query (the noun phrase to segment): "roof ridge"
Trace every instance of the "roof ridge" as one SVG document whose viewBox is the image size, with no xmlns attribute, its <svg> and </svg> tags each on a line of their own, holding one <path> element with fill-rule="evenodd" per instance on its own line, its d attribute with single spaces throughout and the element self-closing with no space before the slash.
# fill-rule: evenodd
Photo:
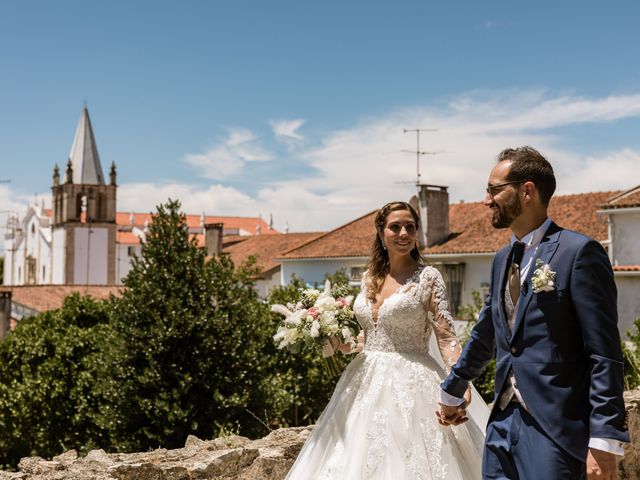
<svg viewBox="0 0 640 480">
<path fill-rule="evenodd" d="M 359 217 L 332 230 L 328 231 L 323 234 L 304 243 L 294 248 L 289 250 L 282 253 L 279 258 L 282 258 L 287 255 L 294 251 L 304 247 L 314 242 L 318 241 L 327 236 L 333 233 L 357 222 L 365 218 L 378 210 L 376 209 L 371 211 L 366 214 Z"/>
<path fill-rule="evenodd" d="M 612 203 L 618 200 L 620 200 L 635 193 L 640 190 L 640 185 L 637 185 L 637 186 L 622 192 L 607 199 L 607 203 Z"/>
</svg>

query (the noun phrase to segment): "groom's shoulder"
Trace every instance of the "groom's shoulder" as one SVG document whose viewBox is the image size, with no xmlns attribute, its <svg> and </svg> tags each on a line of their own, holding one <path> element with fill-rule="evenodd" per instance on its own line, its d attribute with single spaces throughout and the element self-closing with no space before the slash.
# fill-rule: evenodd
<svg viewBox="0 0 640 480">
<path fill-rule="evenodd" d="M 560 249 L 566 253 L 571 252 L 586 252 L 593 253 L 595 252 L 606 255 L 604 248 L 599 241 L 581 232 L 558 227 L 558 242 L 560 246 Z"/>
<path fill-rule="evenodd" d="M 598 243 L 596 240 L 588 236 L 583 233 L 573 230 L 557 226 L 558 241 L 562 243 L 575 245 L 576 246 L 581 246 L 587 243 L 594 242 Z"/>
</svg>

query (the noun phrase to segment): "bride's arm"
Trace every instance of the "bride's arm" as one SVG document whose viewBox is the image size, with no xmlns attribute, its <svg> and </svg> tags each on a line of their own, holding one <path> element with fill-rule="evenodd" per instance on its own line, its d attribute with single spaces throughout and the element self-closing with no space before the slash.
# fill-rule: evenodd
<svg viewBox="0 0 640 480">
<path fill-rule="evenodd" d="M 461 353 L 462 349 L 454 328 L 453 319 L 450 313 L 447 295 L 446 286 L 440 273 L 434 269 L 434 280 L 428 300 L 428 309 L 433 315 L 432 323 L 439 350 L 448 373 L 458 359 Z M 466 403 L 470 403 L 470 388 L 468 388 L 464 396 Z"/>
</svg>

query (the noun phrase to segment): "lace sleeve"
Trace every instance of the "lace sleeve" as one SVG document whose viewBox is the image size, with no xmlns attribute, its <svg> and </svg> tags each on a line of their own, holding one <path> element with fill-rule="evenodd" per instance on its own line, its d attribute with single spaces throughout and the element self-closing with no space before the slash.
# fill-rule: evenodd
<svg viewBox="0 0 640 480">
<path fill-rule="evenodd" d="M 433 283 L 430 290 L 430 294 L 426 300 L 427 309 L 432 315 L 431 320 L 435 335 L 442 358 L 448 371 L 456 362 L 461 352 L 461 347 L 454 330 L 453 319 L 449 311 L 446 287 L 440 272 L 434 267 L 430 276 Z"/>
</svg>

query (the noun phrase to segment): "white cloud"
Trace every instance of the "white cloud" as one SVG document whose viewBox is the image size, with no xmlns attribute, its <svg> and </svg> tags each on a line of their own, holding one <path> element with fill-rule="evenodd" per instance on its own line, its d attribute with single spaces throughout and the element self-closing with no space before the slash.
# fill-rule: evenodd
<svg viewBox="0 0 640 480">
<path fill-rule="evenodd" d="M 187 163 L 198 168 L 205 177 L 216 180 L 226 179 L 242 171 L 247 162 L 270 161 L 275 157 L 259 143 L 259 138 L 249 130 L 244 128 L 231 128 L 228 137 L 217 145 L 200 154 L 188 154 L 182 159 Z"/>
<path fill-rule="evenodd" d="M 293 180 L 257 179 L 267 186 L 249 195 L 220 185 L 200 189 L 182 186 L 179 193 L 189 199 L 184 208 L 197 213 L 203 210 L 228 215 L 252 215 L 273 213 L 276 227 L 282 229 L 286 220 L 294 231 L 322 230 L 336 227 L 394 199 L 407 199 L 415 193 L 416 155 L 401 151 L 416 149 L 415 133 L 403 133 L 404 128 L 438 128 L 435 132 L 421 133 L 421 150 L 442 152 L 435 155 L 420 156 L 422 182 L 449 186 L 450 200 L 482 201 L 487 176 L 499 152 L 504 148 L 529 144 L 540 150 L 553 164 L 558 178 L 558 194 L 631 188 L 640 182 L 636 173 L 640 158 L 640 153 L 624 145 L 600 156 L 585 157 L 565 147 L 557 128 L 592 123 L 609 123 L 620 119 L 640 117 L 640 94 L 614 95 L 602 98 L 587 98 L 569 95 L 555 96 L 544 90 L 512 90 L 500 92 L 476 91 L 452 97 L 445 104 L 396 110 L 380 117 L 366 119 L 346 129 L 331 132 L 311 146 L 298 150 L 297 157 L 315 172 Z M 277 136 L 293 139 L 299 126 L 291 122 L 271 123 Z M 237 131 L 238 145 L 250 144 L 256 139 L 247 131 Z"/>
<path fill-rule="evenodd" d="M 175 183 L 127 183 L 118 187 L 118 211 L 153 211 L 157 205 L 171 198 L 181 200 L 184 212 L 239 216 L 273 215 L 276 229 L 282 230 L 287 221 L 293 231 L 314 231 L 331 229 L 366 213 L 391 200 L 407 200 L 415 193 L 416 165 L 415 155 L 401 152 L 416 149 L 415 133 L 403 133 L 404 128 L 438 128 L 436 132 L 424 132 L 421 136 L 421 150 L 443 152 L 421 157 L 422 182 L 449 186 L 450 200 L 482 201 L 487 177 L 498 153 L 504 148 L 529 144 L 540 150 L 552 162 L 558 178 L 558 194 L 627 189 L 640 184 L 640 152 L 623 143 L 599 155 L 585 156 L 565 146 L 566 128 L 559 132 L 558 127 L 614 122 L 619 119 L 640 117 L 640 95 L 621 95 L 602 98 L 586 98 L 567 95 L 554 97 L 544 90 L 512 90 L 505 92 L 472 92 L 454 97 L 438 105 L 392 111 L 382 116 L 363 120 L 349 128 L 330 132 L 321 139 L 298 146 L 296 160 L 309 166 L 298 178 L 282 181 L 275 172 L 271 178 L 256 178 L 247 167 L 247 162 L 262 161 L 275 157 L 261 146 L 259 138 L 251 130 L 239 128 L 230 130 L 227 138 L 204 154 L 188 156 L 188 161 L 214 180 L 210 186 Z M 240 175 L 261 187 L 245 192 L 222 184 L 220 180 L 232 175 Z M 16 209 L 20 204 L 7 186 L 0 186 L 0 203 Z M 296 136 L 299 125 L 279 130 Z"/>
<path fill-rule="evenodd" d="M 291 120 L 273 120 L 269 122 L 277 139 L 286 143 L 305 141 L 305 138 L 297 132 L 306 121 L 303 119 L 293 119 Z"/>
</svg>

